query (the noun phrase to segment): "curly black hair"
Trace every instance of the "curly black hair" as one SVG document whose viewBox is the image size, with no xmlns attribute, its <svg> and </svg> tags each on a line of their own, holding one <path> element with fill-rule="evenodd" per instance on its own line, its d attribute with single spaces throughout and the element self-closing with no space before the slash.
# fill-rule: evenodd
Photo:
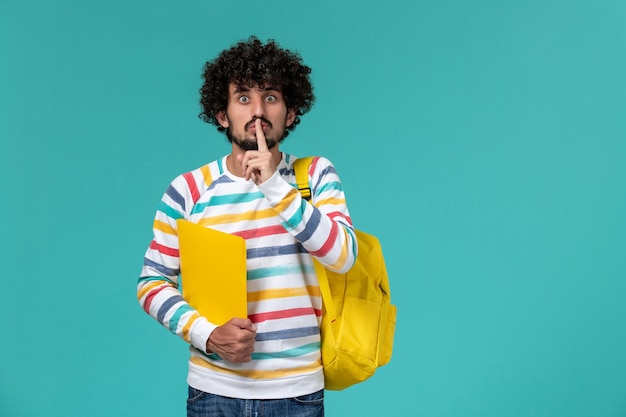
<svg viewBox="0 0 626 417">
<path fill-rule="evenodd" d="M 226 130 L 219 123 L 216 117 L 218 113 L 227 109 L 230 82 L 240 86 L 244 85 L 251 87 L 256 84 L 262 88 L 267 85 L 280 87 L 288 109 L 295 111 L 296 117 L 293 123 L 286 128 L 285 136 L 299 124 L 301 116 L 308 112 L 312 107 L 315 99 L 311 82 L 309 76 L 311 68 L 303 64 L 302 59 L 299 54 L 282 48 L 273 40 L 268 40 L 265 46 L 256 36 L 251 36 L 247 41 L 243 41 L 220 53 L 216 59 L 205 63 L 202 75 L 204 82 L 200 90 L 201 97 L 200 102 L 202 111 L 199 115 L 200 119 L 206 122 L 217 126 L 218 131 L 222 132 Z"/>
</svg>

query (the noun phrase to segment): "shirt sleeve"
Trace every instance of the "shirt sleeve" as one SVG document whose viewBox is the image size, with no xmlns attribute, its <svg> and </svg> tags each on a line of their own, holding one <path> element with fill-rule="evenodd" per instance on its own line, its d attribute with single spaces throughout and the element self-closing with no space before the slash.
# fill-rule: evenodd
<svg viewBox="0 0 626 417">
<path fill-rule="evenodd" d="M 310 203 L 302 198 L 298 190 L 288 182 L 277 172 L 269 179 L 258 187 L 270 204 L 277 212 L 281 219 L 286 230 L 296 238 L 312 256 L 316 257 L 324 266 L 333 271 L 341 273 L 347 272 L 354 264 L 357 254 L 357 244 L 342 185 L 335 168 L 327 158 L 313 158 L 309 171 L 309 179 L 312 197 Z"/>
<path fill-rule="evenodd" d="M 162 325 L 201 351 L 206 352 L 206 342 L 211 333 L 218 325 L 209 322 L 184 300 L 180 291 L 178 280 L 180 269 L 178 238 L 176 220 L 186 216 L 186 208 L 193 207 L 193 198 L 188 186 L 188 181 L 194 181 L 193 174 L 189 173 L 178 177 L 172 182 L 165 192 L 157 209 L 153 225 L 153 238 L 146 252 L 142 269 L 137 287 L 137 295 L 140 306 Z"/>
</svg>

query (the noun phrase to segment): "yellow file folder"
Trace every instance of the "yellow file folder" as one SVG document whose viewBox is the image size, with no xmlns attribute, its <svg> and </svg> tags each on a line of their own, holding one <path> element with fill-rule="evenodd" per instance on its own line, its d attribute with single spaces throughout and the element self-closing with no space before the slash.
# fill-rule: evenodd
<svg viewBox="0 0 626 417">
<path fill-rule="evenodd" d="M 245 240 L 240 237 L 201 226 L 179 218 L 177 222 L 179 245 L 179 254 L 181 265 L 182 293 L 186 301 L 210 322 L 218 325 L 222 325 L 233 317 L 247 318 L 246 255 Z"/>
</svg>

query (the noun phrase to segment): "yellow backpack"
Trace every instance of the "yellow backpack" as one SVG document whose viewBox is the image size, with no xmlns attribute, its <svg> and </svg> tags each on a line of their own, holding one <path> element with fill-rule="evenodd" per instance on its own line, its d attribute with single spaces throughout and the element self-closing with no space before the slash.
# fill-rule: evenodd
<svg viewBox="0 0 626 417">
<path fill-rule="evenodd" d="M 346 274 L 339 274 L 326 269 L 314 258 L 315 267 L 324 305 L 324 313 L 320 327 L 322 341 L 321 352 L 325 378 L 325 390 L 341 390 L 365 380 L 374 374 L 377 368 L 386 364 L 391 359 L 396 319 L 396 306 L 391 304 L 389 283 L 381 246 L 377 238 L 366 233 L 356 230 L 358 245 L 358 255 L 354 266 Z M 308 173 L 313 157 L 298 158 L 294 164 L 297 187 L 304 199 L 310 200 L 311 194 Z"/>
</svg>

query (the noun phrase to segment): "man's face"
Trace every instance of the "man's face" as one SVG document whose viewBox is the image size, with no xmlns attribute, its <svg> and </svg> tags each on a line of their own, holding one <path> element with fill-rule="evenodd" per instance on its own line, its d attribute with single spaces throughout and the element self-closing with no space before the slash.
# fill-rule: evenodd
<svg viewBox="0 0 626 417">
<path fill-rule="evenodd" d="M 261 119 L 269 150 L 275 147 L 285 135 L 286 127 L 291 125 L 295 118 L 295 112 L 287 109 L 280 87 L 266 86 L 260 88 L 256 84 L 250 87 L 246 85 L 241 86 L 231 83 L 229 87 L 229 95 L 227 108 L 225 112 L 221 112 L 217 117 L 222 127 L 226 128 L 226 132 L 230 141 L 244 150 L 257 150 L 255 119 Z"/>
</svg>

